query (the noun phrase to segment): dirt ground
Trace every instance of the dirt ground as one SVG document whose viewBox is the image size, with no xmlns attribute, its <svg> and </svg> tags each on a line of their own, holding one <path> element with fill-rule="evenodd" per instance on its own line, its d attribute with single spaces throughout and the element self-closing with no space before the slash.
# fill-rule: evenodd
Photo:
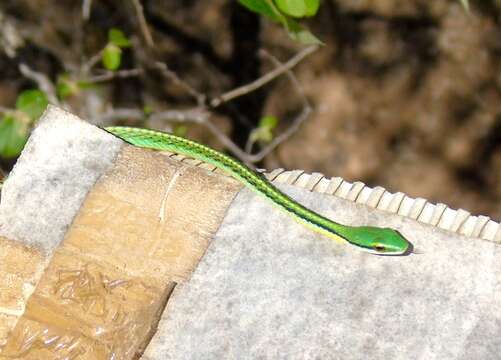
<svg viewBox="0 0 501 360">
<path fill-rule="evenodd" d="M 501 221 L 501 0 L 471 0 L 472 12 L 467 14 L 456 0 L 324 0 L 317 16 L 306 23 L 311 31 L 324 41 L 325 45 L 295 68 L 294 72 L 314 110 L 312 114 L 297 132 L 257 165 L 268 168 L 303 169 L 363 182 L 458 207 Z M 285 62 L 303 47 L 290 40 L 281 28 L 248 12 L 232 1 L 143 1 L 145 19 L 155 42 L 154 50 L 146 51 L 137 14 L 132 2 L 112 1 L 93 1 L 88 19 L 82 17 L 82 2 L 57 2 L 46 0 L 10 0 L 0 2 L 0 25 L 3 29 L 0 59 L 0 106 L 12 106 L 19 91 L 35 85 L 18 71 L 20 61 L 55 81 L 61 73 L 77 73 L 83 63 L 103 47 L 109 27 L 119 27 L 134 40 L 134 48 L 124 51 L 123 68 L 133 68 L 144 62 L 145 54 L 167 64 L 181 79 L 209 98 L 251 81 L 273 68 L 271 63 L 257 55 L 261 47 Z M 143 76 L 113 79 L 66 101 L 72 111 L 96 123 L 100 112 L 113 108 L 187 109 L 196 105 L 182 86 L 149 69 Z M 262 115 L 273 115 L 281 119 L 275 134 L 284 131 L 301 109 L 300 98 L 286 75 L 271 84 L 213 110 L 212 121 L 242 149 Z M 223 150 L 221 143 L 200 126 L 189 124 L 187 136 Z M 152 124 L 123 117 L 115 122 L 165 128 L 167 124 Z M 5 47 L 17 38 L 12 56 Z M 15 34 L 6 40 L 6 26 Z M 13 161 L 3 161 L 6 172 Z"/>
</svg>

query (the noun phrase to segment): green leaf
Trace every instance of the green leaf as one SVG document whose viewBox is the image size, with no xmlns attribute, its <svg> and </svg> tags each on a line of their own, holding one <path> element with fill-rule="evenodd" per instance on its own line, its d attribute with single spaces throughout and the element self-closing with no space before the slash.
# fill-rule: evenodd
<svg viewBox="0 0 501 360">
<path fill-rule="evenodd" d="M 290 37 L 296 41 L 306 45 L 324 45 L 324 43 L 310 32 L 298 23 L 292 19 L 288 18 L 287 21 L 287 30 Z"/>
<path fill-rule="evenodd" d="M 277 13 L 273 8 L 273 4 L 265 0 L 238 0 L 241 5 L 254 12 L 267 17 L 276 22 L 283 22 L 282 15 Z"/>
<path fill-rule="evenodd" d="M 323 45 L 323 43 L 311 33 L 300 25 L 290 17 L 280 11 L 272 0 L 239 0 L 239 3 L 250 10 L 265 16 L 273 20 L 282 24 L 291 38 L 303 44 L 312 45 L 314 44 Z M 304 16 L 309 16 L 318 9 L 318 4 L 319 0 L 302 0 L 305 6 Z"/>
<path fill-rule="evenodd" d="M 118 69 L 120 67 L 121 61 L 122 50 L 117 46 L 111 43 L 109 43 L 104 49 L 102 57 L 102 62 L 105 68 L 109 70 L 114 71 Z"/>
<path fill-rule="evenodd" d="M 261 118 L 258 127 L 251 132 L 250 136 L 250 140 L 253 144 L 257 141 L 268 143 L 273 140 L 273 129 L 277 126 L 279 122 L 278 118 L 272 115 L 268 115 Z"/>
<path fill-rule="evenodd" d="M 289 31 L 289 36 L 296 41 L 303 44 L 308 45 L 324 45 L 324 43 L 309 31 L 303 28 L 297 31 Z"/>
<path fill-rule="evenodd" d="M 306 12 L 305 16 L 310 17 L 316 15 L 317 12 L 320 5 L 320 1 L 318 0 L 305 0 L 306 8 Z"/>
<path fill-rule="evenodd" d="M 31 121 L 36 121 L 40 117 L 47 106 L 48 102 L 46 95 L 41 91 L 37 89 L 32 89 L 30 90 L 26 90 L 20 93 L 16 101 L 16 109 L 17 109 L 27 114 Z"/>
<path fill-rule="evenodd" d="M 294 17 L 300 18 L 305 16 L 307 12 L 307 8 L 305 0 L 275 0 L 275 2 L 278 7 L 283 13 L 288 15 Z"/>
<path fill-rule="evenodd" d="M 80 89 L 85 90 L 95 89 L 99 88 L 99 85 L 96 85 L 98 84 L 83 80 L 78 80 L 75 85 Z"/>
<path fill-rule="evenodd" d="M 467 0 L 460 0 L 461 3 L 466 11 L 469 12 L 470 10 L 469 5 L 469 1 Z"/>
<path fill-rule="evenodd" d="M 0 156 L 4 158 L 12 158 L 18 156 L 21 152 L 27 140 L 28 136 L 28 129 L 26 125 L 23 121 L 19 120 L 11 114 L 4 117 L 0 122 Z"/>
<path fill-rule="evenodd" d="M 77 94 L 79 91 L 79 87 L 77 82 L 71 80 L 67 74 L 63 74 L 65 75 L 60 75 L 57 80 L 56 86 L 56 90 L 57 94 L 60 99 L 64 99 Z"/>
<path fill-rule="evenodd" d="M 259 126 L 261 128 L 266 128 L 270 130 L 273 130 L 277 126 L 279 121 L 276 117 L 271 115 L 266 115 L 268 116 L 265 116 L 260 119 Z"/>
<path fill-rule="evenodd" d="M 250 135 L 250 140 L 253 144 L 254 143 L 258 141 L 267 143 L 271 142 L 273 138 L 273 134 L 271 130 L 268 128 L 264 127 L 260 127 L 253 130 Z"/>
<path fill-rule="evenodd" d="M 108 33 L 108 42 L 118 47 L 122 48 L 126 48 L 131 46 L 131 42 L 130 41 L 125 35 L 122 31 L 116 28 L 111 28 Z"/>
<path fill-rule="evenodd" d="M 58 98 L 63 99 L 64 99 L 71 96 L 73 93 L 72 89 L 71 88 L 67 82 L 62 82 L 58 81 L 56 86 L 56 90 Z"/>
</svg>

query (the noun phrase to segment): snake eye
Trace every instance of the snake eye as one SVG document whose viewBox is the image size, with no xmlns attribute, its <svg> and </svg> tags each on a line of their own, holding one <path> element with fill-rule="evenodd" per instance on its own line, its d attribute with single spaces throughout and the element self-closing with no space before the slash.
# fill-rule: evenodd
<svg viewBox="0 0 501 360">
<path fill-rule="evenodd" d="M 375 244 L 374 246 L 373 244 L 373 249 L 378 252 L 384 252 L 386 251 L 386 247 L 382 244 Z"/>
</svg>

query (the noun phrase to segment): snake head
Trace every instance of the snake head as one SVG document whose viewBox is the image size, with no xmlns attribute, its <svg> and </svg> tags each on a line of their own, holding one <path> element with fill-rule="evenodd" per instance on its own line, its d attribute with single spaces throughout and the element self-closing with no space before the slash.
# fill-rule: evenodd
<svg viewBox="0 0 501 360">
<path fill-rule="evenodd" d="M 381 228 L 369 226 L 361 226 L 352 228 L 351 227 L 348 241 L 360 247 L 364 250 L 371 253 L 381 255 L 407 255 L 412 253 L 413 245 L 403 237 L 398 231 L 388 228 Z"/>
</svg>

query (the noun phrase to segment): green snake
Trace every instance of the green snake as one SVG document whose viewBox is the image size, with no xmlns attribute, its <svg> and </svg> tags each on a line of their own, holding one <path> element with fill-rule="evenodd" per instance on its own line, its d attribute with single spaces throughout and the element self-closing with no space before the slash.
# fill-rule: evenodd
<svg viewBox="0 0 501 360">
<path fill-rule="evenodd" d="M 412 244 L 405 239 L 399 232 L 389 228 L 382 228 L 370 226 L 348 226 L 337 223 L 303 206 L 282 192 L 268 181 L 265 177 L 251 169 L 239 161 L 208 147 L 187 139 L 167 133 L 140 128 L 124 127 L 106 127 L 105 130 L 128 143 L 138 147 L 176 153 L 209 163 L 226 172 L 252 190 L 268 199 L 295 219 L 312 228 L 316 231 L 336 240 L 341 239 L 368 252 L 380 255 L 406 255 L 412 252 Z"/>
</svg>

